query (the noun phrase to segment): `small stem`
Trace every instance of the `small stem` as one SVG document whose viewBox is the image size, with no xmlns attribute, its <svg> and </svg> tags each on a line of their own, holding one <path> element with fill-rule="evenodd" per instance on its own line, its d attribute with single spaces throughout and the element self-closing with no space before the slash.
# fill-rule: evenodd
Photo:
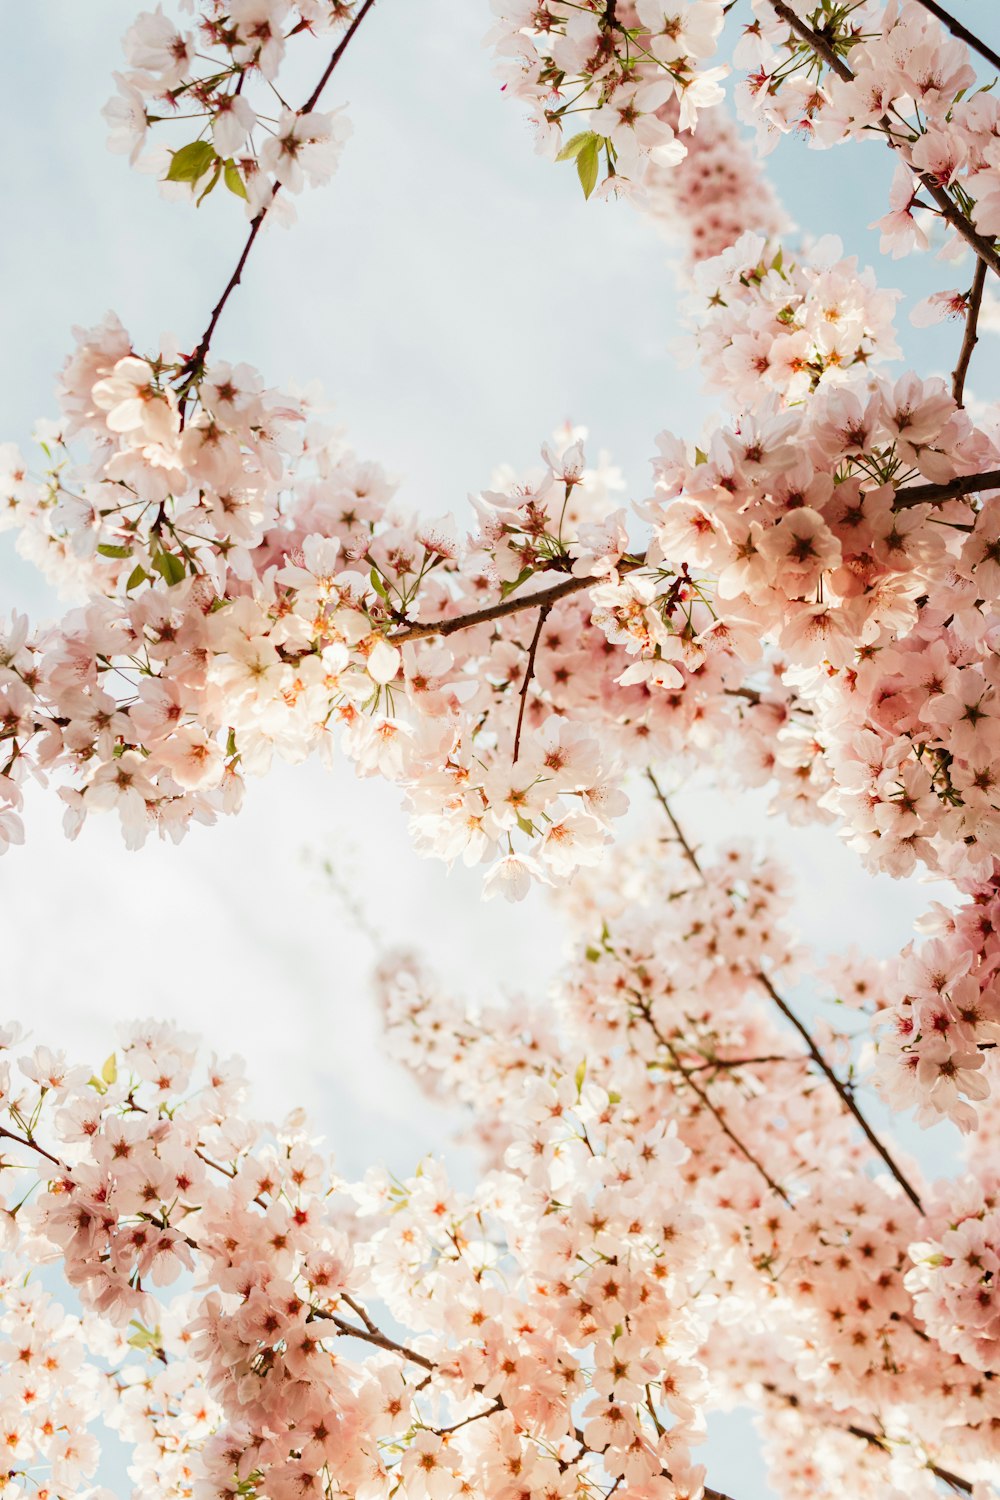
<svg viewBox="0 0 1000 1500">
<path fill-rule="evenodd" d="M 891 1174 L 919 1212 L 923 1212 L 921 1201 L 916 1191 L 871 1127 L 850 1092 L 831 1068 L 806 1027 L 775 988 L 769 977 L 761 968 L 752 973 L 752 977 L 761 984 L 783 1015 L 796 1029 L 806 1044 L 810 1056 L 837 1093 L 845 1110 L 851 1114 L 861 1128 L 866 1138 L 888 1168 Z M 647 770 L 661 804 L 668 816 L 690 861 L 704 882 L 704 874 L 665 797 L 655 781 L 651 772 Z"/>
</svg>

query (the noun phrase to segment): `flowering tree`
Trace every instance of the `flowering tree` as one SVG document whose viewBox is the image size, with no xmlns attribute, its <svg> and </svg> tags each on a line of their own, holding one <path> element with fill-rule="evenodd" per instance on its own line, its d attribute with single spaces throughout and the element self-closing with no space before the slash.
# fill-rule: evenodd
<svg viewBox="0 0 1000 1500">
<path fill-rule="evenodd" d="M 339 746 L 362 774 L 387 776 L 404 790 L 421 851 L 486 867 L 484 892 L 517 899 L 536 881 L 559 889 L 578 937 L 553 1005 L 477 1015 L 407 957 L 386 958 L 379 981 L 389 1046 L 426 1086 L 464 1106 L 483 1172 L 464 1192 L 432 1161 L 407 1180 L 340 1181 L 299 1112 L 276 1127 L 253 1120 L 241 1071 L 163 1025 L 140 1026 L 96 1069 L 1 1033 L 0 1492 L 94 1497 L 100 1421 L 130 1444 L 137 1495 L 444 1500 L 691 1500 L 719 1495 L 692 1453 L 713 1407 L 753 1404 L 775 1486 L 784 1497 L 993 1495 L 1000 1454 L 1000 1171 L 991 1159 L 1000 1025 L 1000 685 L 1000 441 L 991 409 L 965 400 L 980 313 L 1000 264 L 1000 106 L 988 83 L 1000 58 L 931 0 L 494 0 L 493 43 L 506 92 L 529 108 L 540 149 L 594 193 L 681 230 L 693 353 L 727 416 L 698 440 L 660 434 L 652 489 L 630 521 L 611 466 L 587 467 L 581 433 L 560 433 L 536 472 L 476 498 L 473 529 L 399 511 L 384 473 L 329 436 L 322 413 L 216 354 L 216 332 L 260 233 L 292 215 L 290 197 L 330 178 L 349 131 L 343 113 L 318 108 L 374 0 L 188 0 L 177 16 L 139 15 L 107 114 L 112 143 L 183 201 L 229 191 L 250 219 L 243 250 L 197 341 L 138 351 L 116 316 L 78 335 L 36 466 L 4 449 L 1 487 L 20 545 L 74 606 L 50 629 L 14 616 L 1 644 L 3 842 L 22 841 L 21 788 L 29 775 L 56 781 L 71 836 L 92 812 L 116 810 L 129 846 L 239 809 L 247 776 Z M 785 817 L 834 823 L 870 870 L 946 876 L 956 891 L 896 961 L 812 962 L 787 930 L 784 877 L 737 843 L 703 859 L 662 792 L 660 768 L 693 749 L 751 785 L 769 784 Z M 915 313 L 959 325 L 953 381 L 888 375 L 896 298 L 831 240 L 801 247 L 721 102 L 731 53 L 736 105 L 767 150 L 794 129 L 822 148 L 879 136 L 897 160 L 881 248 L 894 256 L 925 250 L 933 232 L 962 271 Z M 966 1175 L 932 1186 L 866 1118 L 867 1085 L 926 1124 L 950 1117 L 969 1137 Z M 611 848 L 629 786 L 651 800 L 664 834 Z M 310 48 L 324 57 L 312 94 L 293 108 L 278 88 L 287 53 Z M 797 1009 L 801 986 L 843 1007 L 811 1031 Z M 38 1266 L 56 1261 L 70 1290 L 66 1309 Z M 839 1018 L 853 1010 L 867 1025 L 861 1047 Z"/>
</svg>

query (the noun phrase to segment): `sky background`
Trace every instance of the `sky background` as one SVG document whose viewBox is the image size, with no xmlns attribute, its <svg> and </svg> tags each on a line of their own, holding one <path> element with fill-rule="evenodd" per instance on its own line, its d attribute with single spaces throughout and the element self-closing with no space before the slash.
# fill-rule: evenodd
<svg viewBox="0 0 1000 1500">
<path fill-rule="evenodd" d="M 491 76 L 486 0 L 379 0 L 339 67 L 323 105 L 346 104 L 355 129 L 333 184 L 298 198 L 299 224 L 263 234 L 214 342 L 218 356 L 257 364 L 269 385 L 321 383 L 359 454 L 385 464 L 413 509 L 464 518 L 467 492 L 487 487 L 496 464 L 533 465 L 541 442 L 566 418 L 589 426 L 591 452 L 607 447 L 626 474 L 629 500 L 645 497 L 656 434 L 664 428 L 695 436 L 711 407 L 669 352 L 678 329 L 669 246 L 625 204 L 584 203 L 573 169 L 536 158 L 525 119 Z M 244 1054 L 266 1118 L 303 1102 L 329 1136 L 345 1174 L 381 1161 L 405 1173 L 426 1150 L 448 1151 L 449 1120 L 382 1058 L 368 980 L 377 946 L 417 946 L 455 988 L 482 997 L 524 989 L 544 993 L 564 954 L 565 930 L 540 891 L 518 907 L 479 901 L 480 874 L 416 859 L 392 787 L 310 764 L 252 783 L 242 816 L 129 855 L 112 820 L 93 818 L 76 844 L 63 840 L 56 798 L 28 790 L 28 845 L 0 861 L 8 1009 L 43 1041 L 95 1062 L 112 1050 L 116 1021 L 155 1014 L 202 1033 L 211 1047 Z M 28 447 L 34 420 L 54 413 L 53 386 L 76 324 L 92 325 L 113 307 L 143 349 L 169 330 L 191 348 L 234 264 L 247 230 L 237 202 L 220 190 L 199 210 L 161 200 L 156 185 L 107 152 L 101 110 L 121 62 L 120 36 L 140 8 L 133 0 L 46 0 L 45 5 L 9 6 L 5 15 L 5 232 L 0 238 L 0 436 Z M 766 799 L 693 784 L 667 770 L 679 812 L 698 841 L 743 834 L 766 840 L 796 874 L 800 933 L 827 952 L 852 942 L 886 956 L 906 942 L 913 919 L 941 889 L 869 879 L 829 830 L 795 830 L 765 815 Z M 892 163 L 876 146 L 819 154 L 787 141 L 768 164 L 792 218 L 808 233 L 840 232 L 848 249 L 908 296 L 898 323 L 907 360 L 923 372 L 949 370 L 961 337 L 955 325 L 916 332 L 905 309 L 932 290 L 969 284 L 970 264 L 956 271 L 928 256 L 895 264 L 882 259 L 869 224 L 883 212 Z M 746 1500 L 769 1497 L 749 1423 L 714 1419 L 705 1455 L 712 1483 Z M 0 602 L 45 620 L 58 606 L 7 535 L 0 536 Z M 945 1129 L 928 1139 L 904 1125 L 902 1139 L 936 1169 L 951 1169 L 955 1138 Z M 997 45 L 1000 19 L 992 0 L 954 4 Z M 302 48 L 310 64 L 289 81 L 288 97 L 304 97 L 320 69 L 318 48 Z M 631 820 L 638 830 L 657 815 L 638 785 Z M 973 393 L 997 346 L 985 340 L 970 382 Z M 352 891 L 353 912 L 333 887 Z"/>
</svg>

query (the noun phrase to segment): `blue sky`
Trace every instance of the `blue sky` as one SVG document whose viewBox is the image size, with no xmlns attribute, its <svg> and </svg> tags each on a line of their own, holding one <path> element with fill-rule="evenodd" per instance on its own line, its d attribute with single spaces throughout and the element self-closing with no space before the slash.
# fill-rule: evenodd
<svg viewBox="0 0 1000 1500">
<path fill-rule="evenodd" d="M 573 171 L 537 159 L 521 112 L 501 95 L 481 39 L 490 21 L 485 0 L 380 0 L 339 68 L 327 102 L 347 105 L 355 130 L 331 187 L 302 196 L 298 227 L 264 235 L 215 341 L 220 356 L 258 364 L 269 384 L 321 382 L 360 454 L 383 461 L 414 508 L 462 515 L 467 491 L 487 486 L 496 463 L 532 464 L 540 443 L 567 417 L 590 426 L 592 446 L 610 448 L 641 500 L 658 430 L 697 431 L 708 407 L 670 353 L 676 292 L 659 234 L 622 204 L 584 203 Z M 545 985 L 558 966 L 565 932 L 540 895 L 519 908 L 479 904 L 478 875 L 416 860 L 392 788 L 311 766 L 282 771 L 251 789 L 244 815 L 173 846 L 127 854 L 109 820 L 90 824 L 76 845 L 63 842 L 54 798 L 30 796 L 28 847 L 0 861 L 0 895 L 15 941 L 5 956 L 7 989 L 39 1037 L 100 1059 L 115 1019 L 157 1013 L 206 1032 L 211 1045 L 246 1053 L 266 1116 L 304 1101 L 327 1130 L 348 1173 L 381 1159 L 404 1171 L 422 1150 L 445 1148 L 448 1122 L 382 1061 L 366 984 L 372 947 L 308 858 L 309 850 L 329 856 L 385 944 L 419 944 L 452 980 L 479 994 Z M 0 438 L 27 443 L 35 417 L 53 413 L 53 379 L 70 345 L 70 329 L 116 309 L 141 348 L 169 329 L 190 348 L 229 273 L 246 231 L 236 200 L 218 193 L 198 212 L 160 200 L 155 184 L 106 152 L 100 110 L 120 62 L 119 37 L 139 7 L 131 0 L 46 0 L 5 14 L 6 232 L 0 239 Z M 867 879 L 833 835 L 767 820 L 762 799 L 713 795 L 698 786 L 682 789 L 678 804 L 702 839 L 738 831 L 767 838 L 797 874 L 802 932 L 829 950 L 849 939 L 888 955 L 906 941 L 913 916 L 938 892 Z M 899 264 L 882 261 L 868 224 L 882 213 L 892 165 L 880 147 L 816 154 L 790 141 L 768 161 L 792 217 L 813 235 L 833 231 L 912 300 L 972 278 L 927 256 Z M 768 1496 L 748 1425 L 731 1419 L 715 1425 L 707 1453 L 712 1482 L 746 1500 Z M 14 553 L 9 535 L 0 537 L 4 602 L 43 617 L 55 608 L 46 587 Z M 907 358 L 923 371 L 949 369 L 961 335 L 955 327 L 912 331 L 903 310 L 898 321 Z M 1000 35 L 995 3 L 955 1 L 956 9 Z M 941 1132 L 921 1149 L 946 1170 L 954 1141 Z M 314 54 L 292 94 L 305 93 L 318 69 Z M 995 354 L 985 343 L 970 388 Z M 639 789 L 635 824 L 650 815 Z"/>
</svg>

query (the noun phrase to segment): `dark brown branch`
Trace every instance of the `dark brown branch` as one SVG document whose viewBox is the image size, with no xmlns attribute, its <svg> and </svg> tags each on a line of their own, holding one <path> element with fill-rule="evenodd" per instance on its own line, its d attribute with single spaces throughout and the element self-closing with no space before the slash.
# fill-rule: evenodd
<svg viewBox="0 0 1000 1500">
<path fill-rule="evenodd" d="M 895 490 L 894 503 L 898 509 L 924 503 L 936 504 L 951 499 L 989 489 L 1000 489 L 1000 469 L 969 475 L 959 476 L 946 482 L 909 486 Z"/>
<path fill-rule="evenodd" d="M 978 320 L 985 283 L 986 265 L 982 260 L 978 260 L 966 312 L 964 337 L 952 381 L 952 394 L 957 406 L 962 407 L 964 403 L 964 386 L 972 355 L 978 340 Z"/>
<path fill-rule="evenodd" d="M 923 1212 L 921 1201 L 918 1194 L 870 1125 L 854 1099 L 852 1094 L 838 1077 L 826 1060 L 808 1030 L 777 991 L 764 970 L 758 970 L 753 976 L 763 987 L 785 1017 L 795 1028 L 803 1039 L 813 1060 L 836 1091 L 845 1110 L 851 1114 L 862 1130 L 869 1143 L 882 1159 L 893 1177 L 919 1212 Z"/>
<path fill-rule="evenodd" d="M 393 644 L 398 645 L 414 640 L 435 636 L 445 636 L 529 609 L 538 608 L 548 609 L 564 598 L 598 585 L 605 580 L 591 576 L 584 577 L 568 576 L 558 583 L 533 593 L 507 599 L 467 614 L 430 622 L 408 624 L 386 637 Z M 618 573 L 627 573 L 644 566 L 644 557 L 634 560 L 622 559 L 617 565 Z"/>
<path fill-rule="evenodd" d="M 201 371 L 216 327 L 230 297 L 241 279 L 243 271 L 263 223 L 282 186 L 276 182 L 270 199 L 253 219 L 248 237 L 234 271 L 211 313 L 209 322 L 198 344 L 183 366 L 182 374 L 189 377 Z M 308 114 L 314 108 L 333 72 L 375 0 L 365 0 L 334 51 L 319 81 L 297 114 Z"/>
<path fill-rule="evenodd" d="M 65 1171 L 65 1164 L 31 1138 L 27 1136 L 22 1136 L 0 1125 L 0 1137 L 8 1139 L 35 1152 L 62 1170 Z"/>
<path fill-rule="evenodd" d="M 434 621 L 404 624 L 386 637 L 392 644 L 401 645 L 411 641 L 438 636 L 443 637 L 527 610 L 537 608 L 548 609 L 563 599 L 597 585 L 603 580 L 592 576 L 578 577 L 571 575 L 554 584 L 530 594 L 518 595 L 468 613 Z M 972 475 L 959 476 L 944 483 L 914 485 L 896 489 L 894 504 L 902 508 L 924 503 L 934 504 L 986 489 L 1000 489 L 1000 469 Z M 617 565 L 618 574 L 625 574 L 645 566 L 645 556 L 621 559 Z M 753 689 L 728 689 L 729 694 L 743 696 L 758 702 L 761 695 Z"/>
<path fill-rule="evenodd" d="M 983 58 L 1000 71 L 1000 56 L 956 18 L 951 15 L 935 0 L 917 0 L 921 5 L 943 23 L 954 35 L 980 54 Z"/>
<path fill-rule="evenodd" d="M 433 1361 L 413 1350 L 395 1341 L 375 1328 L 366 1326 L 358 1327 L 335 1315 L 330 1315 L 330 1319 L 344 1336 L 352 1337 L 399 1355 L 408 1361 L 414 1363 L 431 1372 L 438 1368 Z"/>
<path fill-rule="evenodd" d="M 522 727 L 528 691 L 534 672 L 535 659 L 541 633 L 552 606 L 544 604 L 540 610 L 535 630 L 529 648 L 526 667 L 520 691 L 520 700 L 513 749 L 512 763 L 516 764 L 518 759 Z"/>
<path fill-rule="evenodd" d="M 1000 257 L 994 243 L 983 237 L 931 175 L 915 169 L 904 153 L 904 159 L 936 205 L 941 215 L 966 241 L 975 251 L 978 257 L 1000 277 Z M 843 81 L 852 82 L 855 75 L 827 39 L 815 31 L 792 10 L 785 0 L 768 0 L 773 10 Z M 883 115 L 878 128 L 885 133 L 888 144 L 895 150 L 901 150 L 901 143 L 895 138 L 889 118 Z"/>
</svg>

